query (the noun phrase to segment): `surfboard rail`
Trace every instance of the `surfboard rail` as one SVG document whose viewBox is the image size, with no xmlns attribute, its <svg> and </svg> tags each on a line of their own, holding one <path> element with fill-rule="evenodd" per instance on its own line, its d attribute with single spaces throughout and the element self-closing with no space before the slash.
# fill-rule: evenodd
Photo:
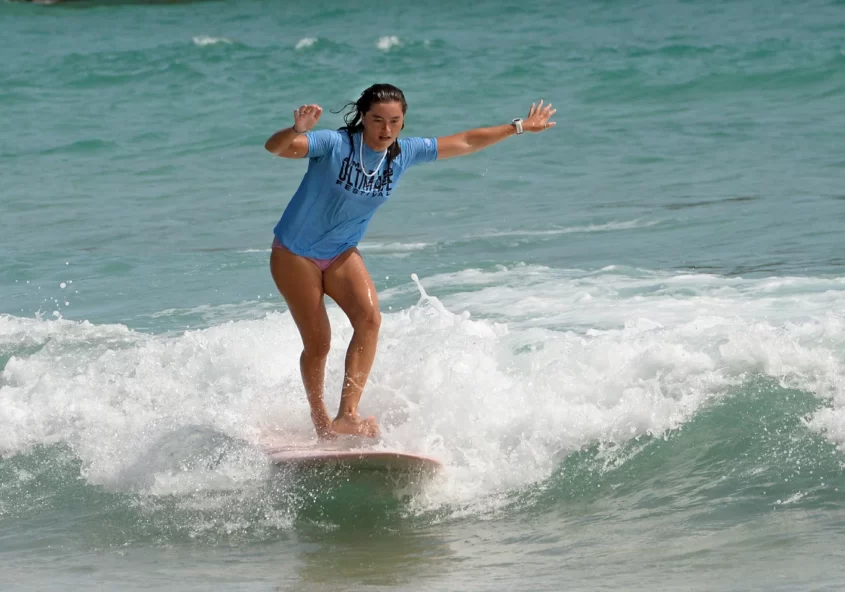
<svg viewBox="0 0 845 592">
<path fill-rule="evenodd" d="M 303 449 L 279 447 L 271 447 L 265 450 L 269 459 L 276 465 L 300 468 L 341 467 L 362 471 L 374 471 L 435 473 L 443 467 L 439 460 L 431 457 L 391 450 L 337 450 Z"/>
</svg>

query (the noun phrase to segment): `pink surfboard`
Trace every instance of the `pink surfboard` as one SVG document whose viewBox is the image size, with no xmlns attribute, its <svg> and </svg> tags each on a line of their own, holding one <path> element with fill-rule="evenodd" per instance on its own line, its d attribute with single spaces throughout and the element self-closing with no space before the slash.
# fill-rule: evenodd
<svg viewBox="0 0 845 592">
<path fill-rule="evenodd" d="M 437 459 L 427 456 L 398 451 L 360 447 L 361 439 L 347 440 L 301 445 L 287 443 L 277 437 L 264 443 L 264 449 L 270 460 L 276 465 L 300 468 L 332 467 L 345 468 L 361 471 L 370 471 L 433 474 L 442 469 L 442 464 Z"/>
</svg>

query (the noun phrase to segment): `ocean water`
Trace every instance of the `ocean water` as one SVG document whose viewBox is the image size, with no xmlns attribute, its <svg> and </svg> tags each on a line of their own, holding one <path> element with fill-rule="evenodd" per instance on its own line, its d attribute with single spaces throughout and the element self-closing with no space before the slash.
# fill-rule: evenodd
<svg viewBox="0 0 845 592">
<path fill-rule="evenodd" d="M 0 588 L 7 590 L 167 589 L 172 590 L 840 590 L 845 584 L 845 160 L 845 2 L 656 0 L 652 1 L 426 3 L 228 1 L 184 3 L 76 2 L 57 6 L 0 3 Z M 446 467 L 436 479 L 398 495 L 387 485 L 350 474 L 293 475 L 269 466 L 258 442 L 267 429 L 302 438 L 312 430 L 298 372 L 299 336 L 267 270 L 273 227 L 304 172 L 305 162 L 272 158 L 262 143 L 306 101 L 324 106 L 323 127 L 340 126 L 339 110 L 372 82 L 398 84 L 409 98 L 406 134 L 436 136 L 509 121 L 541 98 L 556 105 L 555 129 L 510 139 L 477 154 L 414 168 L 376 216 L 360 248 L 379 291 L 383 320 L 379 349 L 361 411 L 380 417 L 384 445 L 439 457 Z M 350 324 L 330 302 L 333 337 L 325 394 L 332 409 L 337 403 Z"/>
</svg>

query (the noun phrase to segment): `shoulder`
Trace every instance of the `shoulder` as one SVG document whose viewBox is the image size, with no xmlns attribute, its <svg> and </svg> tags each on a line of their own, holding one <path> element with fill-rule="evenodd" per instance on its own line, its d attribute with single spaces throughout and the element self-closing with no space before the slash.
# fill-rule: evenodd
<svg viewBox="0 0 845 592">
<path fill-rule="evenodd" d="M 436 138 L 408 137 L 406 138 L 401 138 L 398 140 L 401 151 L 410 150 L 417 151 L 421 149 L 436 149 Z"/>
<path fill-rule="evenodd" d="M 308 156 L 311 158 L 319 158 L 338 149 L 348 142 L 348 134 L 342 131 L 323 129 L 325 130 L 310 131 L 305 134 L 308 144 Z"/>
<path fill-rule="evenodd" d="M 399 139 L 400 155 L 407 167 L 422 162 L 428 162 L 436 160 L 438 152 L 437 147 L 437 138 L 408 137 Z"/>
<path fill-rule="evenodd" d="M 347 134 L 337 130 L 323 129 L 321 130 L 311 131 L 304 133 L 309 142 L 316 142 L 330 144 L 334 145 L 343 143 L 347 136 Z"/>
</svg>

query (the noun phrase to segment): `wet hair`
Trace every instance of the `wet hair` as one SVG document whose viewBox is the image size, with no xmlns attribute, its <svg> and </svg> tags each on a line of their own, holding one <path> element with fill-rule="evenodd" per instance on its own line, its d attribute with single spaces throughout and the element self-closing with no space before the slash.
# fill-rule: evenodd
<svg viewBox="0 0 845 592">
<path fill-rule="evenodd" d="M 364 129 L 362 122 L 363 115 L 371 109 L 372 105 L 380 103 L 397 102 L 401 104 L 403 115 L 407 112 L 407 103 L 403 93 L 398 87 L 383 83 L 373 85 L 363 91 L 357 101 L 347 103 L 341 110 L 348 109 L 344 116 L 345 126 L 339 129 L 347 131 L 352 143 L 352 135 Z M 395 140 L 388 149 L 388 157 L 390 161 L 400 154 L 399 141 Z"/>
</svg>

